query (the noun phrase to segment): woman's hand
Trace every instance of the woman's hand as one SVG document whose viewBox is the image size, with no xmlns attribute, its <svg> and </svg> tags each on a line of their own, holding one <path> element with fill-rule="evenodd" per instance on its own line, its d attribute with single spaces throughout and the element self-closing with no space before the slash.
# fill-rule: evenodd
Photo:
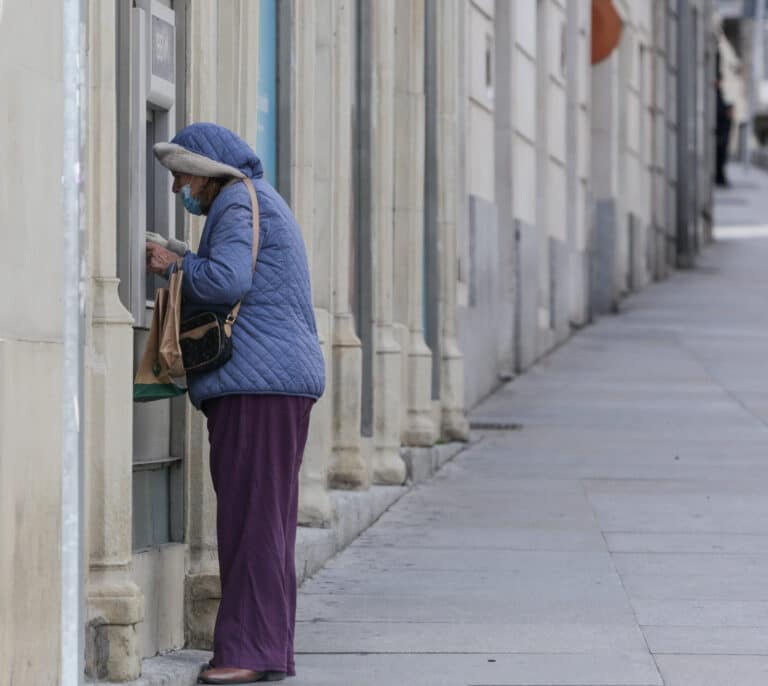
<svg viewBox="0 0 768 686">
<path fill-rule="evenodd" d="M 159 245 L 153 243 L 147 242 L 146 247 L 146 265 L 147 271 L 158 274 L 163 275 L 171 264 L 180 264 L 181 258 L 176 254 Z"/>
</svg>

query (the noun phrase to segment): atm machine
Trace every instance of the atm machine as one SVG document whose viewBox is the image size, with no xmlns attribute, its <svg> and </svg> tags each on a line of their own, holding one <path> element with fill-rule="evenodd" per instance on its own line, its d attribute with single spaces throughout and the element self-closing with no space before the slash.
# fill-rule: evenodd
<svg viewBox="0 0 768 686">
<path fill-rule="evenodd" d="M 165 282 L 162 278 L 145 273 L 145 233 L 149 230 L 171 238 L 183 235 L 183 214 L 172 192 L 172 175 L 155 161 L 152 151 L 155 142 L 171 140 L 176 129 L 177 97 L 183 98 L 185 82 L 183 32 L 184 1 L 176 0 L 115 0 L 117 8 L 118 52 L 117 105 L 118 144 L 117 148 L 118 206 L 118 268 L 120 298 L 134 318 L 134 370 L 142 354 L 152 316 L 155 290 Z M 133 538 L 135 578 L 148 600 L 165 594 L 170 580 L 175 579 L 175 587 L 183 588 L 184 562 L 184 539 L 183 468 L 185 399 L 181 398 L 133 405 Z M 175 647 L 183 638 L 183 619 L 168 616 L 169 609 L 147 601 L 147 615 L 141 629 L 144 655 Z"/>
<path fill-rule="evenodd" d="M 136 0 L 136 6 L 130 9 L 129 36 L 120 35 L 121 41 L 130 42 L 128 60 L 129 74 L 126 85 L 119 78 L 118 95 L 118 125 L 121 130 L 126 123 L 127 129 L 120 138 L 127 138 L 127 155 L 118 155 L 119 165 L 128 164 L 129 170 L 120 169 L 128 178 L 119 179 L 120 191 L 126 191 L 123 181 L 128 181 L 128 201 L 127 214 L 129 226 L 119 234 L 120 254 L 120 295 L 125 305 L 130 309 L 137 327 L 148 328 L 152 313 L 151 309 L 157 277 L 147 277 L 144 268 L 145 254 L 144 231 L 154 231 L 165 236 L 175 236 L 175 201 L 171 190 L 172 178 L 154 159 L 151 149 L 155 142 L 171 140 L 175 130 L 176 57 L 175 52 L 175 12 L 158 0 Z"/>
</svg>

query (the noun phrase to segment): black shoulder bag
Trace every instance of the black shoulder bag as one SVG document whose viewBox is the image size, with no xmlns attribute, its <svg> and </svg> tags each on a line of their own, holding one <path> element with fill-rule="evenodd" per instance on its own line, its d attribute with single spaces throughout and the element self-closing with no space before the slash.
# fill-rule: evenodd
<svg viewBox="0 0 768 686">
<path fill-rule="evenodd" d="M 238 301 L 225 318 L 214 312 L 204 312 L 180 321 L 179 340 L 184 368 L 187 374 L 203 373 L 220 367 L 232 357 L 232 328 L 236 321 L 242 301 Z M 259 237 L 259 210 L 256 192 L 250 179 L 246 178 L 241 181 L 246 185 L 251 199 L 253 219 L 252 225 L 253 233 L 252 264 L 255 271 L 257 258 Z"/>
</svg>

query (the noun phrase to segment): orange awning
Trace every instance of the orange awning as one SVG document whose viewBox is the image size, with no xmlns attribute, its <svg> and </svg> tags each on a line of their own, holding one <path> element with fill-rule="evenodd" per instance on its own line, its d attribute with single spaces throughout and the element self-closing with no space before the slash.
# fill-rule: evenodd
<svg viewBox="0 0 768 686">
<path fill-rule="evenodd" d="M 593 65 L 598 63 L 609 57 L 620 41 L 623 23 L 611 0 L 592 0 L 592 44 L 591 61 Z"/>
</svg>

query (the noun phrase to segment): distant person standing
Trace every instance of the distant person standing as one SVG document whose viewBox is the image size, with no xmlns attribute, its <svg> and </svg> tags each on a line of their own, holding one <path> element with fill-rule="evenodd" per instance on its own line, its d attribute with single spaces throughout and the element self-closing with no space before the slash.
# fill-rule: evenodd
<svg viewBox="0 0 768 686">
<path fill-rule="evenodd" d="M 725 166 L 727 159 L 730 135 L 733 119 L 733 106 L 724 99 L 722 88 L 722 75 L 720 65 L 720 57 L 718 52 L 717 59 L 716 104 L 716 157 L 715 184 L 726 188 L 729 184 L 725 175 Z"/>
</svg>

